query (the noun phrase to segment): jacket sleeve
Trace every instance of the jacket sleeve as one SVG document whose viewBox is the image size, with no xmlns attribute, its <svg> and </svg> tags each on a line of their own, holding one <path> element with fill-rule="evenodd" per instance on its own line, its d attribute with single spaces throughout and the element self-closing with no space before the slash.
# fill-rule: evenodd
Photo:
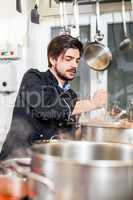
<svg viewBox="0 0 133 200">
<path fill-rule="evenodd" d="M 55 86 L 46 84 L 43 82 L 44 83 L 42 86 L 42 81 L 38 74 L 31 72 L 24 76 L 21 86 L 19 94 L 20 95 L 18 98 L 25 107 L 27 114 L 28 112 L 32 115 L 33 119 L 34 117 L 41 120 L 54 121 L 69 121 L 77 99 L 75 92 L 70 89 L 68 91 L 64 92 L 59 92 L 57 88 Z"/>
</svg>

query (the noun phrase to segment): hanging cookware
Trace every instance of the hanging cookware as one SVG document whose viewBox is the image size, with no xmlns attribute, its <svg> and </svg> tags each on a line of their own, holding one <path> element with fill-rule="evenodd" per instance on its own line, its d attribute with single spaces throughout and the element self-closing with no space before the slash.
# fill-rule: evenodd
<svg viewBox="0 0 133 200">
<path fill-rule="evenodd" d="M 100 11 L 99 0 L 97 0 L 96 3 L 96 34 L 94 38 L 96 40 L 93 42 L 88 44 L 84 51 L 83 57 L 88 65 L 90 67 L 95 70 L 100 71 L 104 70 L 109 66 L 110 62 L 112 59 L 112 55 L 108 47 L 101 43 L 100 42 L 103 38 L 104 37 L 99 28 L 99 21 Z"/>
<path fill-rule="evenodd" d="M 74 0 L 73 5 L 73 10 L 74 22 L 72 26 L 70 28 L 70 32 L 71 36 L 78 38 L 80 34 L 79 21 L 79 10 L 78 1 L 76 0 Z"/>
<path fill-rule="evenodd" d="M 39 24 L 39 20 L 40 16 L 38 11 L 38 7 L 39 3 L 37 0 L 35 2 L 35 6 L 34 7 L 31 11 L 31 22 L 37 24 Z"/>
<path fill-rule="evenodd" d="M 21 0 L 16 0 L 16 10 L 21 13 L 22 13 L 22 11 Z"/>
<path fill-rule="evenodd" d="M 68 20 L 66 8 L 66 2 L 65 1 L 61 1 L 60 3 L 59 1 L 59 6 L 60 10 L 59 8 L 60 14 L 60 25 L 61 29 L 60 27 L 60 34 L 59 32 L 60 35 L 65 34 L 70 34 L 70 30 L 68 26 Z"/>
<path fill-rule="evenodd" d="M 125 0 L 122 0 L 122 12 L 123 26 L 124 36 L 124 40 L 121 41 L 119 46 L 120 50 L 125 51 L 129 50 L 131 47 L 131 41 L 129 37 L 128 36 L 126 23 L 125 14 Z"/>
</svg>

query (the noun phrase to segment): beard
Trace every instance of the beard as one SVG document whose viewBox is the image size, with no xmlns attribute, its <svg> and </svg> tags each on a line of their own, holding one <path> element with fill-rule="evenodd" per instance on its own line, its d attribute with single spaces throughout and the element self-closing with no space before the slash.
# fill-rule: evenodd
<svg viewBox="0 0 133 200">
<path fill-rule="evenodd" d="M 56 68 L 55 67 L 55 71 L 59 78 L 65 81 L 70 81 L 74 79 L 75 77 L 75 76 L 71 78 L 61 72 Z M 71 71 L 76 74 L 76 69 L 72 69 L 74 70 L 68 70 L 65 72 L 69 71 L 68 72 L 70 71 L 71 73 Z"/>
</svg>

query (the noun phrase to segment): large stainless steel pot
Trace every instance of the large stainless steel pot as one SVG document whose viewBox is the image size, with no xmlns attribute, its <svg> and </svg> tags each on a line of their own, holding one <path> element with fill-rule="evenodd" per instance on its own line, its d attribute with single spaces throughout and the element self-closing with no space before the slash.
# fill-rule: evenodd
<svg viewBox="0 0 133 200">
<path fill-rule="evenodd" d="M 133 200 L 133 146 L 128 144 L 110 143 L 98 143 L 83 141 L 69 141 L 71 142 L 50 143 L 52 144 L 38 145 L 34 146 L 32 150 L 32 155 L 31 168 L 32 172 L 36 174 L 40 174 L 48 178 L 53 183 L 56 191 L 52 192 L 42 184 L 36 183 L 35 181 L 35 191 L 37 191 L 37 195 L 35 199 L 39 200 L 43 199 L 52 200 Z"/>
<path fill-rule="evenodd" d="M 101 142 L 113 142 L 124 143 L 128 143 L 133 144 L 133 128 L 121 126 L 118 125 L 120 124 L 114 123 L 100 123 L 100 125 L 97 121 L 97 123 L 91 123 L 87 122 L 89 123 L 83 123 L 81 126 L 81 136 L 82 140 L 92 141 Z"/>
</svg>

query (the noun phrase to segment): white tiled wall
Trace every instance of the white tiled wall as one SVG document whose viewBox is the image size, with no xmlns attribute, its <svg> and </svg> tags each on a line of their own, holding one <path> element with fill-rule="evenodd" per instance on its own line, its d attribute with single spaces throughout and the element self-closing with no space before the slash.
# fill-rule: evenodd
<svg viewBox="0 0 133 200">
<path fill-rule="evenodd" d="M 3 143 L 8 132 L 10 125 L 14 104 L 19 86 L 21 82 L 23 76 L 26 71 L 30 68 L 36 68 L 40 70 L 41 71 L 45 71 L 47 68 L 47 63 L 46 59 L 47 51 L 47 46 L 48 42 L 50 39 L 49 27 L 43 23 L 39 25 L 28 23 L 28 28 L 24 30 L 28 31 L 25 34 L 25 41 L 22 45 L 21 43 L 22 51 L 22 55 L 21 59 L 17 60 L 5 61 L 0 61 L 0 72 L 3 71 L 0 74 L 0 84 L 6 79 L 9 83 L 14 85 L 14 84 L 16 80 L 16 88 L 14 92 L 10 93 L 8 93 L 0 92 L 0 149 L 1 147 L 1 143 Z M 15 30 L 18 31 L 19 29 Z M 29 19 L 26 20 L 29 21 Z M 47 36 L 46 34 L 47 31 Z M 9 65 L 10 62 L 10 67 Z M 1 74 L 4 73 L 3 75 Z"/>
</svg>

